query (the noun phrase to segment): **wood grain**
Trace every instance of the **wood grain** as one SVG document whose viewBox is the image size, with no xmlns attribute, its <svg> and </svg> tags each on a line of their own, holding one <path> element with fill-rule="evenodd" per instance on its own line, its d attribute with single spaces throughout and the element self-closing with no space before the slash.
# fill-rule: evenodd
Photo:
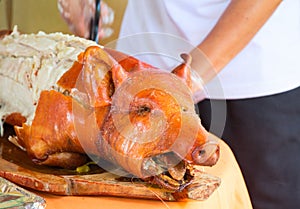
<svg viewBox="0 0 300 209">
<path fill-rule="evenodd" d="M 35 190 L 60 195 L 78 195 L 101 196 L 112 196 L 132 198 L 150 199 L 172 201 L 188 199 L 189 195 L 185 193 L 173 193 L 159 188 L 135 178 L 131 178 L 121 177 L 105 171 L 99 167 L 95 166 L 88 173 L 79 175 L 75 170 L 69 170 L 37 165 L 36 165 L 30 160 L 26 153 L 18 148 L 7 140 L 9 135 L 15 134 L 11 126 L 5 125 L 5 135 L 0 138 L 0 176 L 5 178 L 21 186 Z M 200 173 L 197 177 L 199 186 L 196 193 L 200 194 L 198 200 L 204 200 L 208 198 L 220 184 L 220 179 L 205 173 Z"/>
</svg>

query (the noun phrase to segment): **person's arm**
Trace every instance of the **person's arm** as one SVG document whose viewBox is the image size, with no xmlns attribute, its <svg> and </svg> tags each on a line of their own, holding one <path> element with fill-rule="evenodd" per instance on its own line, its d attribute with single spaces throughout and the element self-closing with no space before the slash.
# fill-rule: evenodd
<svg viewBox="0 0 300 209">
<path fill-rule="evenodd" d="M 281 2 L 283 0 L 232 0 L 231 2 L 215 26 L 202 43 L 193 51 L 191 53 L 193 59 L 192 68 L 195 69 L 205 84 L 215 76 L 245 47 L 264 24 L 273 13 Z M 199 50 L 207 57 L 211 64 L 210 66 L 206 63 L 203 67 L 203 57 L 199 57 Z"/>
</svg>

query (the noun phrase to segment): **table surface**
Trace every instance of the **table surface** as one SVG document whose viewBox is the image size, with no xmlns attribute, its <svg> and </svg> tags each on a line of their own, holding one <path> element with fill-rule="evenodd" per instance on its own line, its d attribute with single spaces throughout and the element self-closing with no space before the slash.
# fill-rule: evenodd
<svg viewBox="0 0 300 209">
<path fill-rule="evenodd" d="M 159 209 L 161 208 L 184 209 L 193 209 L 191 208 L 204 209 L 252 209 L 251 201 L 241 172 L 237 162 L 230 148 L 221 140 L 217 138 L 220 142 L 221 147 L 220 158 L 217 164 L 212 167 L 203 167 L 203 171 L 211 174 L 220 177 L 222 182 L 219 188 L 205 201 L 191 201 L 193 200 L 178 202 L 171 202 L 151 200 L 146 200 L 123 198 L 110 197 L 72 196 L 60 196 L 48 194 L 46 193 L 34 192 L 46 199 L 46 209 L 63 209 L 67 208 L 78 209 L 87 208 L 92 209 L 97 208 L 106 209 L 123 208 L 121 209 L 134 208 L 144 208 L 142 209 L 153 208 Z M 216 138 L 213 134 L 209 136 Z"/>
</svg>

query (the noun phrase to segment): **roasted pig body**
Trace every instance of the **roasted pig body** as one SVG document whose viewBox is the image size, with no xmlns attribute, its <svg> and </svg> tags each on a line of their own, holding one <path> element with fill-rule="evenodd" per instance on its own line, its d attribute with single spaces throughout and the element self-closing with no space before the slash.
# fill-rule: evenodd
<svg viewBox="0 0 300 209">
<path fill-rule="evenodd" d="M 193 170 L 196 165 L 212 166 L 218 161 L 219 149 L 218 143 L 209 139 L 208 134 L 202 126 L 199 118 L 194 109 L 191 90 L 191 79 L 188 65 L 190 61 L 188 55 L 182 55 L 184 62 L 171 72 L 166 72 L 134 58 L 113 50 L 98 45 L 94 42 L 73 36 L 59 33 L 46 34 L 41 32 L 37 34 L 20 34 L 15 30 L 9 35 L 5 35 L 0 41 L 0 121 L 13 125 L 15 130 L 15 136 L 11 136 L 9 140 L 27 152 L 31 159 L 37 164 L 70 168 L 74 168 L 82 165 L 93 156 L 107 161 L 119 166 L 130 174 L 173 191 L 182 191 L 193 183 Z"/>
</svg>

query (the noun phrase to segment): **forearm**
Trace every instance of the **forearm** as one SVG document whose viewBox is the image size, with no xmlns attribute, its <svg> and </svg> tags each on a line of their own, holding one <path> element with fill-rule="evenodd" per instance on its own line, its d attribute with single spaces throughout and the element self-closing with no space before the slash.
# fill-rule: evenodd
<svg viewBox="0 0 300 209">
<path fill-rule="evenodd" d="M 192 68 L 196 70 L 203 80 L 205 84 L 215 76 L 245 47 L 273 13 L 282 0 L 232 0 L 227 8 L 215 26 L 205 39 L 195 50 L 191 52 L 192 58 L 193 56 Z M 210 64 L 203 65 L 204 62 L 203 55 L 207 58 Z"/>
</svg>

